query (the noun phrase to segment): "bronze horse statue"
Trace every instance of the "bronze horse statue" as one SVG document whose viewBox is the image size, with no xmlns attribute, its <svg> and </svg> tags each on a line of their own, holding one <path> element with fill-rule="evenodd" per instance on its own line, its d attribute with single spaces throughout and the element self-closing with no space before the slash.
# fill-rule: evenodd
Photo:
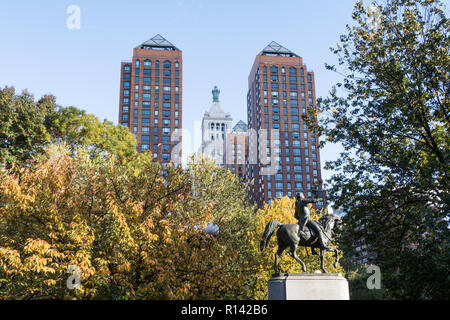
<svg viewBox="0 0 450 320">
<path fill-rule="evenodd" d="M 299 230 L 300 228 L 299 224 L 282 224 L 276 220 L 272 220 L 267 224 L 261 240 L 260 248 L 263 253 L 271 237 L 277 228 L 278 229 L 277 234 L 278 249 L 275 255 L 275 261 L 274 266 L 275 274 L 279 274 L 278 263 L 279 256 L 282 254 L 285 249 L 289 247 L 291 256 L 302 265 L 303 272 L 306 272 L 306 264 L 296 255 L 297 246 L 310 247 L 313 254 L 316 254 L 314 250 L 316 248 L 320 249 L 321 272 L 328 273 L 324 266 L 324 257 L 327 250 L 335 253 L 335 260 L 334 267 L 337 267 L 339 260 L 339 250 L 328 245 L 332 239 L 333 230 L 341 228 L 341 217 L 332 213 L 325 215 L 317 221 L 309 221 L 317 224 L 322 233 L 323 241 L 318 241 L 318 236 L 316 231 L 303 224 L 303 230 Z M 297 210 L 299 199 L 297 195 L 296 210 Z M 310 203 L 314 201 L 309 201 Z"/>
</svg>

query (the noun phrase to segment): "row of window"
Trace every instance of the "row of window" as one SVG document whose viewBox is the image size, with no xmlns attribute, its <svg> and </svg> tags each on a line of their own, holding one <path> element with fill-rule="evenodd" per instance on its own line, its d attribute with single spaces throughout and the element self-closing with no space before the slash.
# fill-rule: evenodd
<svg viewBox="0 0 450 320">
<path fill-rule="evenodd" d="M 151 98 L 150 87 L 152 86 L 144 86 L 144 88 L 142 96 L 144 100 L 150 100 Z M 124 91 L 123 89 L 123 96 L 125 97 L 129 97 L 131 92 L 129 89 L 125 89 Z M 172 87 L 168 86 L 163 86 L 163 92 L 170 92 L 172 91 Z M 174 92 L 177 93 L 179 93 L 179 87 L 177 86 L 174 87 Z M 138 98 L 139 96 L 139 92 L 137 91 L 135 91 L 135 97 Z M 158 94 L 155 93 L 155 97 L 159 97 Z M 159 91 L 159 87 L 157 91 L 156 89 L 155 92 L 157 92 Z M 145 87 L 149 87 L 147 89 L 147 91 Z"/>
<path fill-rule="evenodd" d="M 285 188 L 285 186 L 283 183 L 279 182 L 278 182 L 274 184 L 275 189 L 281 189 L 281 190 Z M 295 182 L 294 185 L 296 189 L 302 189 L 303 187 L 303 182 Z M 286 182 L 286 189 L 292 189 L 292 185 L 289 181 L 287 184 Z M 267 189 L 272 189 L 272 185 L 269 181 L 267 184 Z"/>
<path fill-rule="evenodd" d="M 298 77 L 300 79 L 300 83 L 305 83 L 305 77 L 289 76 L 288 75 L 289 83 L 295 83 L 299 82 L 297 81 Z M 279 77 L 278 75 L 270 75 L 270 82 L 273 83 L 278 83 L 280 78 Z M 266 83 L 267 83 L 269 78 L 267 75 L 263 75 L 263 82 Z M 281 82 L 283 83 L 287 82 L 286 79 L 288 78 L 285 76 L 281 76 Z M 312 82 L 308 82 L 308 88 L 311 89 L 312 89 Z"/>
<path fill-rule="evenodd" d="M 271 101 L 273 106 L 277 106 L 280 105 L 280 99 L 276 98 L 272 98 Z M 297 99 L 290 99 L 290 105 L 295 107 L 299 105 Z M 269 102 L 269 100 L 268 98 L 264 98 L 263 101 L 264 101 L 264 105 L 267 106 Z M 282 99 L 283 106 L 287 106 L 288 104 L 287 99 Z M 313 105 L 313 98 L 309 98 L 308 101 L 309 105 Z M 302 107 L 306 107 L 306 100 L 304 99 L 302 99 Z"/>
<path fill-rule="evenodd" d="M 169 70 L 163 70 L 162 73 L 158 70 L 154 70 L 154 75 L 158 80 L 161 75 L 161 74 L 165 77 L 171 77 L 173 71 Z M 151 76 L 152 74 L 152 69 L 148 69 L 144 68 L 142 72 L 143 77 L 144 76 Z M 131 80 L 131 73 L 124 73 L 123 76 L 124 80 Z M 140 73 L 141 69 L 137 68 L 134 73 L 136 77 L 140 76 L 141 72 Z M 174 74 L 177 79 L 179 78 L 180 72 L 176 69 Z M 170 79 L 171 81 L 171 78 L 163 78 L 165 79 Z M 167 84 L 167 80 L 166 81 Z"/>
<path fill-rule="evenodd" d="M 158 117 L 160 115 L 165 118 L 170 118 L 171 116 L 171 111 L 169 110 L 163 110 L 161 114 L 159 111 L 160 110 L 154 110 L 154 117 Z M 149 109 L 142 109 L 141 112 L 141 116 L 144 117 L 150 117 L 151 115 L 151 110 Z M 122 109 L 122 113 L 129 113 L 129 107 L 127 106 L 123 106 Z M 138 117 L 139 115 L 139 109 L 134 109 L 133 115 L 134 117 Z M 175 111 L 174 113 L 174 117 L 177 118 L 179 118 L 179 111 Z"/>
<path fill-rule="evenodd" d="M 270 69 L 270 73 L 273 74 L 278 74 L 279 70 L 280 69 L 276 66 L 271 66 Z M 297 73 L 297 68 L 293 67 L 288 68 L 290 76 L 291 75 L 296 75 Z M 303 68 L 299 68 L 300 75 L 304 75 L 305 72 Z M 284 74 L 286 73 L 286 69 L 285 67 L 281 67 L 281 73 Z M 312 75 L 307 73 L 308 81 L 312 81 Z M 266 74 L 267 74 L 267 66 L 263 66 L 263 73 Z"/>
<path fill-rule="evenodd" d="M 171 126 L 171 120 L 169 119 L 162 119 L 161 123 L 158 118 L 155 118 L 153 121 L 153 125 L 157 125 L 161 124 L 164 126 Z M 141 125 L 143 126 L 147 126 L 151 125 L 151 120 L 148 118 L 142 118 L 141 121 Z M 129 118 L 128 114 L 123 114 L 122 117 L 122 121 L 127 121 L 130 119 Z M 179 125 L 179 121 L 178 119 L 176 119 L 172 121 L 174 126 L 176 129 Z M 139 119 L 135 118 L 133 120 L 133 125 L 138 125 L 138 120 Z"/>
<path fill-rule="evenodd" d="M 162 127 L 159 131 L 160 127 L 153 127 L 153 134 L 157 135 L 159 134 L 170 135 L 171 133 L 171 129 L 168 127 Z M 142 126 L 141 129 L 141 133 L 146 134 L 150 134 L 151 130 L 151 127 L 146 126 Z M 137 134 L 138 132 L 138 126 L 134 126 L 133 129 L 133 133 Z M 175 132 L 175 130 L 174 130 L 174 134 L 178 134 L 178 131 Z"/>
<path fill-rule="evenodd" d="M 147 109 L 151 108 L 151 102 L 149 101 L 143 101 L 142 103 L 142 107 L 143 109 Z M 162 105 L 163 109 L 171 109 L 172 105 L 172 103 L 167 101 L 165 102 L 163 102 Z M 127 103 L 122 106 L 123 113 L 124 112 L 128 112 L 129 108 L 129 100 L 127 100 Z M 158 101 L 154 101 L 153 106 L 154 109 L 157 110 L 159 109 L 159 103 Z M 179 110 L 179 104 L 180 103 L 177 102 L 173 103 L 174 110 Z M 137 108 L 139 107 L 139 102 L 137 101 L 134 102 L 134 107 Z M 128 111 L 123 111 L 126 110 Z"/>
<path fill-rule="evenodd" d="M 163 63 L 163 68 L 166 69 L 170 69 L 172 65 L 172 62 L 168 60 L 165 60 Z M 143 61 L 143 66 L 146 67 L 152 67 L 152 61 L 149 59 L 147 59 Z M 124 66 L 124 71 L 126 72 L 130 72 L 131 70 L 131 65 L 128 64 Z M 141 64 L 141 60 L 140 59 L 136 59 L 135 62 L 135 67 L 138 68 L 139 68 Z M 153 63 L 155 63 L 155 68 L 158 69 L 160 68 L 160 62 L 161 61 L 157 60 Z M 180 65 L 178 61 L 176 61 L 175 64 L 174 63 L 176 69 L 178 69 Z"/>
<path fill-rule="evenodd" d="M 135 81 L 136 85 L 140 84 L 141 77 L 143 80 L 143 85 L 147 84 L 147 85 L 152 83 L 152 77 L 143 75 L 143 77 L 139 76 L 135 76 Z M 129 74 L 125 74 L 124 77 L 124 88 L 129 88 L 130 86 L 130 82 L 131 78 Z M 171 85 L 171 81 L 167 80 L 171 78 L 169 78 L 163 78 L 163 84 L 166 85 Z M 160 83 L 160 78 L 158 77 L 154 77 L 154 83 L 157 85 L 161 84 Z M 178 74 L 176 79 L 175 77 L 175 85 L 179 85 L 179 81 Z"/>
<path fill-rule="evenodd" d="M 154 113 L 154 117 L 159 117 L 159 115 L 162 115 L 163 118 L 170 118 L 172 114 L 173 113 L 169 110 L 163 110 L 162 113 L 159 113 L 159 110 L 155 110 Z M 149 117 L 151 116 L 150 111 L 151 110 L 142 109 L 141 115 L 144 117 Z M 139 113 L 138 114 L 138 109 L 134 109 L 133 115 L 134 117 L 138 117 Z M 174 117 L 177 118 L 179 117 L 179 112 L 177 111 L 174 112 Z M 124 114 L 122 115 L 125 115 L 125 111 L 127 111 L 128 114 L 128 110 L 127 107 L 123 107 L 123 110 Z"/>
<path fill-rule="evenodd" d="M 296 91 L 290 91 L 289 94 L 290 98 L 298 98 L 298 92 Z M 279 91 L 271 91 L 271 94 L 272 98 L 276 98 L 280 97 Z M 263 97 L 268 97 L 268 91 L 267 90 L 263 91 Z M 282 92 L 283 98 L 287 98 L 287 92 L 285 91 Z M 305 92 L 301 92 L 301 96 L 302 98 L 306 98 Z M 308 95 L 311 96 L 312 96 L 312 90 L 308 90 Z"/>
<path fill-rule="evenodd" d="M 292 122 L 299 122 L 300 120 L 299 116 L 295 116 L 293 115 L 289 117 L 289 120 Z M 277 122 L 281 121 L 280 120 L 280 115 L 272 115 L 272 121 Z M 270 115 L 266 114 L 264 116 L 265 121 L 268 122 L 269 120 L 269 116 Z M 288 116 L 285 116 L 283 117 L 285 122 L 288 122 Z"/>
<path fill-rule="evenodd" d="M 166 102 L 170 102 L 171 100 L 171 94 L 163 94 L 162 97 L 163 98 L 162 100 Z M 128 105 L 130 102 L 130 98 L 125 96 L 122 101 L 124 105 Z M 145 94 L 144 92 L 143 96 L 143 100 L 147 100 L 145 101 L 151 100 L 151 95 L 149 94 Z M 175 94 L 174 96 L 174 100 L 175 102 L 179 102 L 179 94 Z M 138 93 L 136 93 L 134 99 L 135 103 L 139 101 L 139 97 Z M 159 100 L 159 94 L 155 94 L 154 96 L 154 100 Z"/>
<path fill-rule="evenodd" d="M 274 122 L 273 121 L 271 129 L 270 127 L 268 122 L 265 122 L 264 127 L 267 130 L 272 129 L 277 130 L 283 129 L 281 128 L 281 124 L 277 122 Z M 300 128 L 300 124 L 296 123 L 291 123 L 290 126 L 291 126 L 291 130 L 299 130 Z M 289 131 L 289 123 L 284 123 L 283 128 L 285 131 Z"/>
<path fill-rule="evenodd" d="M 163 82 L 164 86 L 163 91 L 166 90 L 170 91 L 170 89 L 168 89 L 171 85 L 170 78 L 163 78 Z M 151 85 L 147 84 L 142 85 L 143 91 L 151 91 Z M 130 85 L 132 83 L 129 81 L 124 81 L 123 84 L 124 89 L 130 89 Z M 159 78 L 154 79 L 157 83 L 158 84 L 154 86 L 154 90 L 155 92 L 159 92 Z M 175 78 L 175 88 L 178 88 L 174 90 L 177 92 L 179 91 L 178 84 L 179 86 L 179 78 Z M 137 93 L 140 89 L 140 85 L 136 84 L 134 88 Z M 151 83 L 151 78 L 150 81 Z"/>
<path fill-rule="evenodd" d="M 305 84 L 300 84 L 300 86 L 297 85 L 297 83 L 290 83 L 289 86 L 289 91 L 298 91 L 299 86 L 301 92 L 305 92 L 306 90 Z M 278 82 L 271 82 L 270 84 L 270 88 L 272 91 L 276 91 L 280 90 L 280 86 Z M 308 83 L 308 92 L 311 97 L 312 95 L 312 83 Z M 282 83 L 281 85 L 281 89 L 282 89 L 284 93 L 286 91 L 288 87 L 286 83 Z M 267 91 L 269 87 L 267 82 L 263 82 L 263 89 Z M 257 84 L 258 92 L 259 93 L 260 88 L 259 83 Z"/>
<path fill-rule="evenodd" d="M 286 194 L 287 196 L 291 198 L 292 196 L 292 194 L 297 194 L 295 193 L 303 192 L 303 187 L 299 188 L 296 189 L 298 190 L 293 190 L 293 192 L 289 191 Z M 276 194 L 276 198 L 280 198 L 284 197 L 284 195 L 283 191 L 276 191 L 275 196 Z M 268 196 L 268 200 L 272 198 L 272 192 L 270 191 L 267 192 Z M 321 201 L 320 203 L 316 203 L 317 207 L 323 207 L 323 203 Z M 312 196 L 311 192 L 307 192 L 307 197 L 312 197 Z M 269 207 L 271 203 L 271 200 L 268 201 Z"/>
</svg>

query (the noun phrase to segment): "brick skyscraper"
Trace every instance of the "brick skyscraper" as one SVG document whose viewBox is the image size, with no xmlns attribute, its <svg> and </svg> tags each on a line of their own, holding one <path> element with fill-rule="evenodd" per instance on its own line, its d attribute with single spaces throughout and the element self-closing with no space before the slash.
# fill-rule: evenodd
<svg viewBox="0 0 450 320">
<path fill-rule="evenodd" d="M 306 197 L 325 197 L 320 183 L 321 177 L 319 142 L 303 121 L 301 115 L 306 113 L 307 108 L 315 104 L 314 73 L 307 70 L 301 57 L 273 41 L 257 55 L 248 79 L 249 87 L 247 98 L 247 109 L 249 133 L 249 154 L 247 163 L 248 169 L 246 173 L 248 181 L 255 179 L 250 191 L 259 207 L 265 202 L 286 195 L 292 198 L 298 192 L 303 192 Z M 316 206 L 320 208 L 326 204 L 320 201 Z"/>
<path fill-rule="evenodd" d="M 149 40 L 134 48 L 132 61 L 121 63 L 120 105 L 119 116 L 119 123 L 128 127 L 137 136 L 137 147 L 140 152 L 148 151 L 152 152 L 154 160 L 165 166 L 171 160 L 176 166 L 181 164 L 182 93 L 182 52 L 159 34 Z"/>
</svg>

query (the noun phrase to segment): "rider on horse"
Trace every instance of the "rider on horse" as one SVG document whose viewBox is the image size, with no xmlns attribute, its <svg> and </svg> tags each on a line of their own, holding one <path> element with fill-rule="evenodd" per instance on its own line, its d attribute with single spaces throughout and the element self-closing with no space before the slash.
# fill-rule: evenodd
<svg viewBox="0 0 450 320">
<path fill-rule="evenodd" d="M 323 237 L 323 233 L 319 226 L 317 222 L 310 219 L 310 211 L 307 205 L 310 203 L 314 203 L 318 201 L 311 199 L 306 199 L 301 191 L 300 193 L 297 193 L 295 207 L 295 217 L 299 222 L 299 235 L 305 239 L 309 238 L 304 230 L 303 232 L 305 226 L 307 226 L 315 232 L 321 248 L 325 247 L 325 243 Z M 311 246 L 311 250 L 314 255 L 318 255 L 317 254 Z"/>
</svg>

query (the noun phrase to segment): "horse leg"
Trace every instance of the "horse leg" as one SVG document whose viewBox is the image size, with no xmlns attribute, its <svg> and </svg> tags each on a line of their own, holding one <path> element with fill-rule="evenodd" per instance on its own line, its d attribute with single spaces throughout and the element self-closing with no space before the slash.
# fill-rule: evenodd
<svg viewBox="0 0 450 320">
<path fill-rule="evenodd" d="M 339 261 L 339 250 L 335 248 L 334 250 L 335 254 L 335 259 L 334 268 L 337 268 Z"/>
<path fill-rule="evenodd" d="M 291 245 L 290 250 L 290 255 L 298 262 L 302 265 L 303 272 L 306 272 L 306 266 L 304 262 L 298 257 L 296 253 L 297 247 L 297 245 Z"/>
<path fill-rule="evenodd" d="M 278 261 L 279 257 L 286 248 L 286 247 L 279 244 L 278 246 L 278 250 L 276 251 L 275 256 L 274 268 L 275 274 L 279 274 L 278 263 Z"/>
<path fill-rule="evenodd" d="M 338 249 L 331 247 L 327 246 L 323 248 L 325 254 L 326 251 L 334 252 L 335 257 L 335 261 L 333 265 L 335 269 L 336 268 L 337 268 L 339 260 L 339 251 Z"/>
<path fill-rule="evenodd" d="M 324 266 L 325 249 L 324 248 L 320 248 L 320 259 L 321 261 L 320 266 L 323 273 L 328 273 Z"/>
</svg>

